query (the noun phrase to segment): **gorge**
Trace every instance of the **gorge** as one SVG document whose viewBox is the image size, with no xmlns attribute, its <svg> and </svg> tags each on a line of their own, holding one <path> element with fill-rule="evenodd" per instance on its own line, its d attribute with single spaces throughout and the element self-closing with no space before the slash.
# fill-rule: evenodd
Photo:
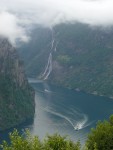
<svg viewBox="0 0 113 150">
<path fill-rule="evenodd" d="M 20 55 L 21 59 L 25 61 L 25 69 L 28 77 L 30 77 L 29 82 L 32 86 L 36 93 L 35 98 L 35 116 L 33 116 L 34 112 L 34 102 L 30 100 L 34 94 L 32 88 L 28 84 L 26 78 L 23 79 L 24 75 L 18 72 L 18 66 L 23 66 L 23 62 L 19 61 L 17 56 L 15 56 L 15 51 L 11 57 L 11 61 L 8 56 L 9 61 L 8 62 L 11 71 L 10 75 L 14 74 L 13 78 L 16 83 L 17 79 L 21 86 L 24 91 L 23 94 L 24 96 L 25 89 L 28 89 L 25 98 L 29 101 L 25 101 L 25 106 L 22 105 L 21 108 L 27 106 L 25 113 L 27 118 L 33 117 L 34 122 L 30 122 L 21 126 L 16 127 L 20 129 L 28 127 L 32 133 L 38 135 L 42 138 L 46 135 L 46 133 L 52 134 L 55 132 L 62 134 L 67 134 L 73 139 L 80 139 L 84 144 L 84 142 L 91 127 L 95 127 L 97 121 L 106 119 L 113 113 L 112 108 L 112 100 L 106 97 L 112 97 L 112 58 L 113 54 L 112 47 L 113 49 L 112 38 L 113 40 L 112 32 L 112 28 L 105 30 L 98 27 L 92 28 L 85 24 L 76 24 L 61 24 L 57 26 L 56 25 L 53 29 L 49 28 L 37 27 L 31 32 L 31 40 L 26 44 L 22 44 L 17 50 Z M 16 68 L 16 71 L 13 72 L 11 68 Z M 21 90 L 19 90 L 19 96 L 21 96 Z M 100 97 L 92 95 L 92 93 L 96 95 L 100 95 Z M 17 125 L 17 119 L 16 121 L 13 125 Z M 20 72 L 24 72 L 21 67 Z M 18 61 L 15 65 L 15 60 L 18 60 Z M 24 120 L 18 121 L 22 122 L 26 119 L 22 118 Z M 32 93 L 29 96 L 28 92 Z M 13 48 L 9 43 L 11 49 Z M 19 112 L 20 115 L 23 112 Z M 18 118 L 16 114 L 16 119 Z M 21 101 L 20 97 L 19 102 Z M 23 98 L 22 102 L 24 102 Z"/>
</svg>

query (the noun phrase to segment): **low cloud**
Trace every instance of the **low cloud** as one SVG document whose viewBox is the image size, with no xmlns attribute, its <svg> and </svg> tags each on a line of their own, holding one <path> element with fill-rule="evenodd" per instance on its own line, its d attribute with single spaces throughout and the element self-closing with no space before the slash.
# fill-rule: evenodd
<svg viewBox="0 0 113 150">
<path fill-rule="evenodd" d="M 1 10 L 0 17 L 0 35 L 5 36 L 9 38 L 11 42 L 15 43 L 15 39 L 19 39 L 23 41 L 27 41 L 28 39 L 26 35 L 27 29 L 34 24 L 40 24 L 44 26 L 53 26 L 60 23 L 67 22 L 77 22 L 86 23 L 93 26 L 112 26 L 113 24 L 113 0 L 40 0 L 42 1 L 36 0 L 1 0 L 0 3 L 0 12 Z"/>
<path fill-rule="evenodd" d="M 10 13 L 6 12 L 1 12 L 0 15 L 0 36 L 10 39 L 9 40 L 14 46 L 17 39 L 18 40 L 26 42 L 28 41 L 28 37 L 26 35 L 25 30 L 21 25 L 20 23 L 19 25 L 19 21 L 17 17 Z"/>
</svg>

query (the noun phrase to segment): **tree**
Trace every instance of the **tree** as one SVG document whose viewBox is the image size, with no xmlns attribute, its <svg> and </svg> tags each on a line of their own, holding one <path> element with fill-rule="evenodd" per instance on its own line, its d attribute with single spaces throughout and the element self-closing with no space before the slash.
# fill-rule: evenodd
<svg viewBox="0 0 113 150">
<path fill-rule="evenodd" d="M 5 141 L 4 140 L 1 146 L 1 149 L 4 150 L 42 150 L 42 145 L 38 137 L 34 136 L 34 137 L 31 136 L 28 130 L 25 131 L 25 134 L 21 135 L 19 133 L 16 129 L 11 133 L 9 134 L 10 140 L 10 144 L 9 144 Z"/>
<path fill-rule="evenodd" d="M 67 137 L 63 137 L 57 134 L 55 134 L 51 136 L 47 136 L 47 139 L 45 139 L 44 150 L 80 150 L 80 143 L 79 142 L 75 143 L 68 139 L 65 138 Z"/>
<path fill-rule="evenodd" d="M 100 122 L 100 120 L 97 124 L 96 129 L 92 129 L 90 135 L 89 133 L 88 138 L 86 142 L 86 146 L 88 150 L 113 150 L 113 114 L 109 119 L 109 121 Z"/>
<path fill-rule="evenodd" d="M 80 150 L 80 144 L 79 142 L 75 143 L 65 137 L 63 137 L 57 134 L 55 134 L 51 136 L 48 135 L 44 140 L 45 141 L 40 141 L 38 137 L 36 136 L 32 137 L 28 130 L 27 129 L 24 135 L 20 135 L 18 131 L 16 129 L 11 133 L 9 134 L 10 138 L 10 144 L 9 144 L 5 141 L 4 140 L 1 146 L 0 146 L 2 150 Z"/>
</svg>

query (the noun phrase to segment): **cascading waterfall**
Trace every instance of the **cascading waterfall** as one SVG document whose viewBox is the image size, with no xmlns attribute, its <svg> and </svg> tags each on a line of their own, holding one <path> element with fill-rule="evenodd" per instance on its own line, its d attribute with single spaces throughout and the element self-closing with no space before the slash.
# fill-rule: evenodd
<svg viewBox="0 0 113 150">
<path fill-rule="evenodd" d="M 52 70 L 52 54 L 50 53 L 48 60 L 48 62 L 44 72 L 42 76 L 42 77 L 44 80 L 48 79 L 49 76 Z"/>
<path fill-rule="evenodd" d="M 54 48 L 55 53 L 57 51 L 57 47 L 58 43 L 57 41 L 56 44 Z"/>
<path fill-rule="evenodd" d="M 57 43 L 55 46 L 55 42 L 53 29 L 51 29 L 52 35 L 51 47 L 50 52 L 48 59 L 48 61 L 43 74 L 42 74 L 41 78 L 44 80 L 48 79 L 49 76 L 52 71 L 52 52 L 55 51 L 56 51 Z"/>
</svg>

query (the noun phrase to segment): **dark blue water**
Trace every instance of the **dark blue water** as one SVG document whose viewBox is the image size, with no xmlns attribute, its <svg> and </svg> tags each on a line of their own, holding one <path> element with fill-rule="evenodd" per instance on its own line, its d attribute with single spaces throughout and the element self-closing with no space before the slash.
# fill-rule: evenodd
<svg viewBox="0 0 113 150">
<path fill-rule="evenodd" d="M 78 92 L 64 88 L 59 87 L 45 83 L 45 82 L 35 80 L 31 79 L 30 82 L 36 92 L 35 99 L 36 105 L 34 121 L 29 121 L 25 123 L 18 127 L 19 130 L 26 128 L 30 128 L 31 132 L 33 135 L 37 135 L 41 138 L 43 138 L 47 133 L 52 134 L 57 132 L 61 134 L 62 135 L 68 135 L 73 141 L 80 140 L 82 144 L 86 139 L 89 132 L 92 127 L 95 127 L 97 121 L 100 120 L 108 119 L 111 114 L 113 114 L 113 100 L 105 97 L 96 96 L 89 94 L 87 94 L 82 92 Z M 9 130 L 6 132 L 2 132 L 2 136 L 7 137 L 7 133 Z"/>
</svg>

